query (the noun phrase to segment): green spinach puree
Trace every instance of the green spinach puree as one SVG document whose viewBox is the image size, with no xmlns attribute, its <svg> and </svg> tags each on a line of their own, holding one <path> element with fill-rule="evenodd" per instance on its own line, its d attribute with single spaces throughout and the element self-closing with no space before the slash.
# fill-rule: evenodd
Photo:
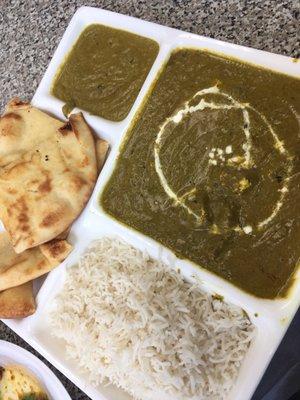
<svg viewBox="0 0 300 400">
<path fill-rule="evenodd" d="M 178 257 L 188 259 L 222 277 L 253 295 L 265 298 L 283 297 L 290 286 L 300 255 L 300 147 L 299 142 L 300 80 L 286 75 L 211 53 L 190 49 L 180 49 L 172 54 L 157 80 L 148 99 L 125 139 L 113 173 L 101 196 L 101 203 L 105 211 L 116 219 L 149 236 L 171 249 Z"/>
<path fill-rule="evenodd" d="M 56 76 L 52 89 L 53 95 L 66 102 L 64 112 L 69 113 L 75 106 L 90 112 L 95 115 L 114 121 L 121 121 L 127 116 L 158 53 L 159 47 L 155 41 L 129 32 L 97 24 L 93 24 L 87 27 L 82 33 Z"/>
</svg>

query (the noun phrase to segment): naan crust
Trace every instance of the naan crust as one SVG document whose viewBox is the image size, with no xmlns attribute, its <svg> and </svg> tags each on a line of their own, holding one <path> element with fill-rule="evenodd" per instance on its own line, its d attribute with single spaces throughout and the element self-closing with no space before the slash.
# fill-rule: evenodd
<svg viewBox="0 0 300 400">
<path fill-rule="evenodd" d="M 72 246 L 64 240 L 56 239 L 37 247 L 26 250 L 20 254 L 16 253 L 6 232 L 2 232 L 0 235 L 0 291 L 21 285 L 36 278 L 45 274 L 61 263 L 68 255 L 72 250 Z"/>
<path fill-rule="evenodd" d="M 97 176 L 97 164 L 94 138 L 81 113 L 71 115 L 68 122 L 64 123 L 56 119 L 28 104 L 15 99 L 8 106 L 0 121 L 0 217 L 9 235 L 15 251 L 19 253 L 55 238 L 68 228 L 81 212 L 88 200 L 95 184 Z"/>
<path fill-rule="evenodd" d="M 104 140 L 99 138 L 100 139 L 96 139 L 96 155 L 98 172 L 100 173 L 106 160 L 109 149 L 109 144 L 108 142 Z"/>
<path fill-rule="evenodd" d="M 26 283 L 19 286 L 8 289 L 0 292 L 0 318 L 23 318 L 33 314 L 36 310 L 36 305 L 33 293 L 32 281 Z"/>
</svg>

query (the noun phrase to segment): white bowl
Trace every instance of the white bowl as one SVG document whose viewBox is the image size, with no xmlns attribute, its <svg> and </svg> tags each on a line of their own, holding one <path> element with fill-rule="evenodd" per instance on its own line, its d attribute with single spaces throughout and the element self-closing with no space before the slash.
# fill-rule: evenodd
<svg viewBox="0 0 300 400">
<path fill-rule="evenodd" d="M 5 367 L 7 365 L 19 365 L 26 368 L 30 372 L 36 377 L 46 391 L 50 399 L 57 400 L 71 400 L 71 399 L 66 390 L 62 384 L 56 376 L 44 363 L 35 356 L 26 350 L 18 346 L 13 344 L 6 341 L 0 340 L 0 365 Z"/>
</svg>

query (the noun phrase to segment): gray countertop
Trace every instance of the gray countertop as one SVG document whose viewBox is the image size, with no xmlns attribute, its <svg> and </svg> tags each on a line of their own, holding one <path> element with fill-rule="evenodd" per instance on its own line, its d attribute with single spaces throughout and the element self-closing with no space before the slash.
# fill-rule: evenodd
<svg viewBox="0 0 300 400">
<path fill-rule="evenodd" d="M 106 0 L 100 1 L 60 0 L 38 0 L 16 1 L 0 0 L 0 85 L 1 89 L 0 112 L 8 100 L 14 96 L 30 100 L 72 16 L 78 7 L 82 5 L 90 5 L 125 14 L 210 37 L 290 56 L 300 57 L 299 12 L 299 1 L 262 1 L 246 0 L 242 1 L 230 0 L 167 0 L 163 1 L 143 0 Z M 0 338 L 20 345 L 36 354 L 36 352 L 2 323 L 0 323 Z M 89 399 L 61 374 L 52 367 L 55 372 L 65 385 L 73 399 Z"/>
</svg>

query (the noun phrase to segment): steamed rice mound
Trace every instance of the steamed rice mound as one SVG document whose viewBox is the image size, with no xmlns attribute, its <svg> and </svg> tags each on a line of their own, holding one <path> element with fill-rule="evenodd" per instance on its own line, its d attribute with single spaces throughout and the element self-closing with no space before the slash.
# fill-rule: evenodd
<svg viewBox="0 0 300 400">
<path fill-rule="evenodd" d="M 217 400 L 226 398 L 236 379 L 241 365 L 254 334 L 254 328 L 242 309 L 221 301 L 202 291 L 197 286 L 185 281 L 179 272 L 170 269 L 159 261 L 155 261 L 147 255 L 117 239 L 104 238 L 93 243 L 82 257 L 78 265 L 70 268 L 62 291 L 56 299 L 55 307 L 50 316 L 53 335 L 65 340 L 68 355 L 85 371 L 89 373 L 90 380 L 94 384 L 111 382 L 125 390 L 137 399 L 148 400 Z"/>
</svg>

